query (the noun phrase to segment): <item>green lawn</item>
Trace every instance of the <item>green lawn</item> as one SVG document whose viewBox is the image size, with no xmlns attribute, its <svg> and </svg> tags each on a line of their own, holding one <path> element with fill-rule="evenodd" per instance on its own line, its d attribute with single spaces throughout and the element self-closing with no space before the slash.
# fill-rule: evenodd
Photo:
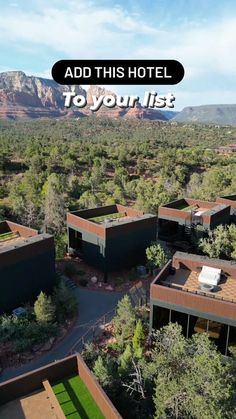
<svg viewBox="0 0 236 419">
<path fill-rule="evenodd" d="M 98 222 L 102 222 L 107 219 L 111 220 L 115 220 L 115 219 L 124 217 L 126 215 L 123 213 L 115 213 L 111 214 L 100 216 L 89 218 L 89 221 Z"/>
<path fill-rule="evenodd" d="M 190 211 L 196 209 L 196 205 L 190 205 L 182 204 L 184 205 L 178 208 L 175 208 L 182 211 Z"/>
<path fill-rule="evenodd" d="M 59 383 L 52 386 L 52 388 L 61 406 L 66 417 L 70 419 L 105 419 L 101 412 L 99 408 L 93 399 L 84 383 L 78 375 L 64 379 Z"/>
<path fill-rule="evenodd" d="M 6 232 L 8 233 L 4 233 L 0 234 L 0 241 L 3 241 L 7 239 L 10 239 L 18 237 L 18 234 L 14 232 Z"/>
</svg>

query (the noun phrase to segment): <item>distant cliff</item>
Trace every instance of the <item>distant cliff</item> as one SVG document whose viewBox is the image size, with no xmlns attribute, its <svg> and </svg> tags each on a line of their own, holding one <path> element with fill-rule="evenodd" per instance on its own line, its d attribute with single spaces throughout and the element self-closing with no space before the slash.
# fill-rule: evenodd
<svg viewBox="0 0 236 419">
<path fill-rule="evenodd" d="M 104 106 L 97 112 L 92 112 L 88 106 L 92 101 L 92 94 L 97 96 L 108 94 L 116 95 L 114 93 L 98 86 L 90 86 L 87 92 L 82 87 L 78 86 L 73 87 L 76 93 L 86 97 L 88 105 L 84 108 L 78 108 L 74 107 L 68 108 L 64 108 L 64 102 L 63 91 L 70 91 L 72 86 L 61 86 L 52 80 L 33 76 L 27 76 L 23 71 L 9 71 L 0 73 L 0 118 L 9 119 L 37 118 L 46 117 L 51 118 L 55 117 L 74 118 L 79 118 L 91 115 L 103 117 L 148 119 L 165 121 L 169 119 L 165 112 L 153 109 L 145 109 L 139 104 L 134 108 L 121 108 L 117 107 L 109 109 Z"/>
<path fill-rule="evenodd" d="M 30 76 L 26 76 L 22 71 L 13 71 L 9 72 L 0 73 L 0 117 L 16 119 L 21 118 L 56 117 L 61 116 L 65 113 L 64 106 L 64 97 L 62 96 L 62 92 L 71 90 L 71 88 L 67 86 L 61 86 L 52 80 Z M 75 89 L 78 94 L 86 95 L 86 92 L 80 86 L 76 86 Z"/>
<path fill-rule="evenodd" d="M 188 107 L 185 108 L 172 120 L 177 122 L 192 123 L 207 123 L 205 124 L 211 123 L 221 125 L 236 125 L 236 104 L 228 105 L 208 105 Z"/>
</svg>

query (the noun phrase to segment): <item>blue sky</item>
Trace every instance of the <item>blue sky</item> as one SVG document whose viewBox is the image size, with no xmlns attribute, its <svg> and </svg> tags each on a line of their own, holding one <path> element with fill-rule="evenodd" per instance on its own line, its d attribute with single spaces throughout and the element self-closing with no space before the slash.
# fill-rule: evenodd
<svg viewBox="0 0 236 419">
<path fill-rule="evenodd" d="M 184 80 L 178 86 L 110 86 L 115 92 L 123 94 L 137 94 L 142 98 L 144 90 L 155 90 L 162 94 L 172 92 L 176 97 L 175 109 L 180 110 L 185 106 L 218 103 L 236 103 L 236 0 L 120 0 L 99 0 L 95 1 L 83 0 L 32 0 L 0 0 L 0 49 L 2 60 L 0 64 L 0 71 L 11 70 L 24 70 L 26 74 L 50 77 L 50 70 L 56 60 L 68 58 L 80 59 L 89 58 L 140 58 L 159 59 L 163 58 L 176 59 L 183 63 L 186 73 Z"/>
</svg>

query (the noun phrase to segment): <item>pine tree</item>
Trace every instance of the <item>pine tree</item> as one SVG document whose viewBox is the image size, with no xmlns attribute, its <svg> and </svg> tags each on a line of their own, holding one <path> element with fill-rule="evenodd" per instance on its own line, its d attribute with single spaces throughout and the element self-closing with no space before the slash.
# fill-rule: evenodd
<svg viewBox="0 0 236 419">
<path fill-rule="evenodd" d="M 76 314 L 77 310 L 77 302 L 74 296 L 70 290 L 66 287 L 65 283 L 61 280 L 60 281 L 57 287 L 55 287 L 53 294 L 53 303 L 55 304 L 56 310 L 57 319 L 62 322 L 67 316 Z"/>
<path fill-rule="evenodd" d="M 137 358 L 141 358 L 143 350 L 144 341 L 145 339 L 142 323 L 140 319 L 139 319 L 136 325 L 135 330 L 132 341 L 134 354 Z"/>
<path fill-rule="evenodd" d="M 131 365 L 132 359 L 132 353 L 131 346 L 132 345 L 128 344 L 125 349 L 125 350 L 121 355 L 119 359 L 120 363 L 120 370 L 122 373 L 126 373 L 129 369 Z"/>
<path fill-rule="evenodd" d="M 118 304 L 117 313 L 113 320 L 113 331 L 114 335 L 117 340 L 118 344 L 122 347 L 124 346 L 126 340 L 132 336 L 134 332 L 135 326 L 135 322 L 136 320 L 134 308 L 132 306 L 130 298 L 126 294 L 119 302 Z"/>
<path fill-rule="evenodd" d="M 38 322 L 42 322 L 49 323 L 54 321 L 55 319 L 55 306 L 52 302 L 52 300 L 50 296 L 47 297 L 46 294 L 41 291 L 37 299 L 34 304 L 34 311 L 36 318 Z"/>
<path fill-rule="evenodd" d="M 111 378 L 109 374 L 108 369 L 103 360 L 101 356 L 98 356 L 97 360 L 95 362 L 94 366 L 93 371 L 100 384 L 104 387 L 108 386 L 111 382 Z"/>
<path fill-rule="evenodd" d="M 63 231 L 65 223 L 65 206 L 64 197 L 61 185 L 59 176 L 54 173 L 49 176 L 47 181 L 44 187 L 45 200 L 44 211 L 44 222 L 45 230 L 56 235 L 60 235 Z"/>
</svg>

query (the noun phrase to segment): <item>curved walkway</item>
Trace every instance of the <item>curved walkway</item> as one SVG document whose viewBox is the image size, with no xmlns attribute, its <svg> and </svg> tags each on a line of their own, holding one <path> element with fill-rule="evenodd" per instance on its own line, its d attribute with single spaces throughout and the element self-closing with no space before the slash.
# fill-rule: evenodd
<svg viewBox="0 0 236 419">
<path fill-rule="evenodd" d="M 5 369 L 0 376 L 0 382 L 1 382 L 43 366 L 49 363 L 62 358 L 66 356 L 72 347 L 79 339 L 99 317 L 115 308 L 119 299 L 123 297 L 123 292 L 110 292 L 94 291 L 81 288 L 77 288 L 74 290 L 78 303 L 79 316 L 72 330 L 66 335 L 64 339 L 57 344 L 52 350 L 32 361 L 19 367 Z"/>
</svg>

